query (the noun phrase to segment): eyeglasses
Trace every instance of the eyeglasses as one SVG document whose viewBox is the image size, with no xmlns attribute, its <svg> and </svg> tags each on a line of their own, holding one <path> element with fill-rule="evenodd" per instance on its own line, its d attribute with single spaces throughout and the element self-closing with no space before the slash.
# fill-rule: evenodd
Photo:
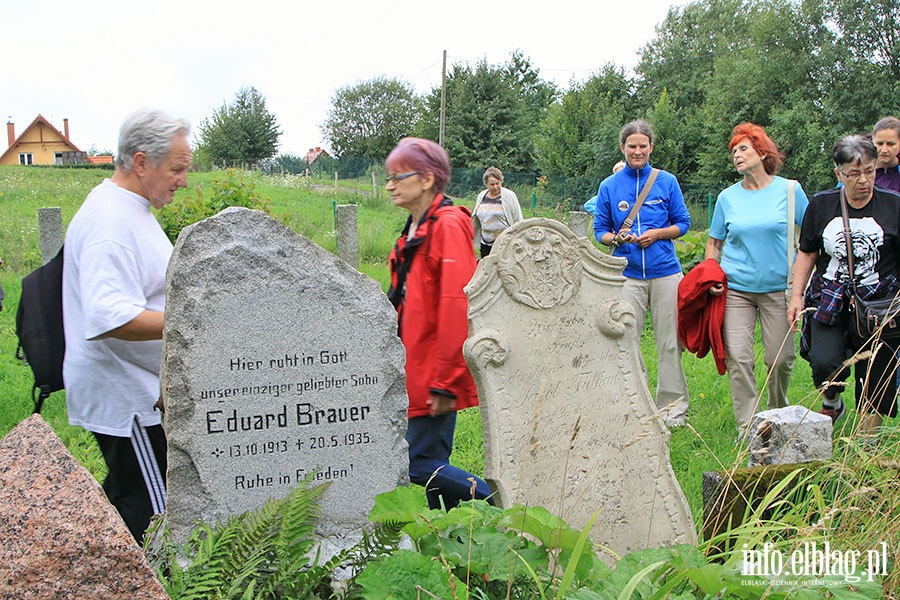
<svg viewBox="0 0 900 600">
<path fill-rule="evenodd" d="M 850 179 L 859 180 L 862 176 L 867 180 L 873 180 L 877 170 L 873 167 L 863 170 L 852 170 L 848 172 L 838 170 L 842 175 Z"/>
<path fill-rule="evenodd" d="M 416 171 L 403 174 L 388 174 L 385 179 L 385 184 L 392 182 L 390 181 L 399 182 L 404 180 L 414 175 L 420 174 Z"/>
</svg>

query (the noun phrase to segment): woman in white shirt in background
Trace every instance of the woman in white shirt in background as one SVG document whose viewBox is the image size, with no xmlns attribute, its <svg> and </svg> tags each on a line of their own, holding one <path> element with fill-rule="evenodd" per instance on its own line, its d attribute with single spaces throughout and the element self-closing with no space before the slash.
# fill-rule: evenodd
<svg viewBox="0 0 900 600">
<path fill-rule="evenodd" d="M 504 180 L 503 174 L 498 168 L 491 166 L 484 172 L 483 181 L 487 189 L 481 192 L 478 197 L 473 211 L 474 241 L 475 247 L 480 249 L 480 257 L 484 258 L 489 255 L 496 237 L 507 228 L 523 219 L 522 211 L 515 193 L 502 185 Z"/>
</svg>

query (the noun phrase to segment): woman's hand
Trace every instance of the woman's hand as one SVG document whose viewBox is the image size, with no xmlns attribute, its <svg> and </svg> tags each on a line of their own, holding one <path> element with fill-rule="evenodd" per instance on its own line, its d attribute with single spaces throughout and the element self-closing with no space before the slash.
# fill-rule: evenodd
<svg viewBox="0 0 900 600">
<path fill-rule="evenodd" d="M 649 229 L 634 240 L 641 248 L 646 248 L 658 240 L 663 238 L 664 229 Z"/>
<path fill-rule="evenodd" d="M 445 395 L 432 393 L 426 402 L 430 407 L 430 416 L 435 417 L 454 412 L 456 408 L 456 399 Z"/>
<path fill-rule="evenodd" d="M 634 243 L 638 239 L 636 235 L 629 232 L 620 232 L 615 234 L 612 243 L 613 246 L 619 246 L 623 245 L 627 243 Z"/>
<path fill-rule="evenodd" d="M 659 240 L 675 239 L 681 235 L 680 228 L 676 225 L 671 225 L 667 227 L 650 229 L 644 232 L 634 240 L 641 248 L 646 248 L 652 244 Z"/>
<path fill-rule="evenodd" d="M 713 296 L 719 296 L 723 295 L 725 291 L 725 286 L 721 283 L 715 283 L 708 291 L 708 293 Z"/>
<path fill-rule="evenodd" d="M 792 295 L 787 310 L 787 317 L 793 331 L 800 331 L 800 318 L 804 309 L 804 300 L 802 296 L 798 297 Z"/>
</svg>

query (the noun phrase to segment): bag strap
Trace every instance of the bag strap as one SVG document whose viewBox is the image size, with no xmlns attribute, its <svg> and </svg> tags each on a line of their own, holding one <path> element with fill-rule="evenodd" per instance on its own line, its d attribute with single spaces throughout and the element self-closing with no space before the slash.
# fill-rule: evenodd
<svg viewBox="0 0 900 600">
<path fill-rule="evenodd" d="M 641 190 L 631 210 L 619 230 L 619 234 L 627 233 L 631 228 L 643 203 L 650 191 L 659 173 L 659 169 L 652 168 L 647 180 Z"/>
<path fill-rule="evenodd" d="M 406 279 L 411 268 L 413 260 L 418 250 L 423 244 L 428 234 L 424 236 L 414 237 L 407 241 L 402 252 L 399 248 L 399 239 L 395 246 L 395 254 L 400 262 L 397 269 L 397 280 L 396 285 L 390 287 L 387 296 L 396 310 L 403 300 Z M 417 224 L 417 228 L 423 224 L 429 219 L 437 221 L 437 213 L 440 208 L 447 206 L 453 206 L 452 200 L 445 196 L 432 212 L 426 212 Z M 409 216 L 400 238 L 407 237 L 412 224 L 412 217 Z"/>
<path fill-rule="evenodd" d="M 796 193 L 796 180 L 788 180 L 787 195 L 787 264 L 788 268 L 787 277 L 787 288 L 792 287 L 793 277 L 793 266 L 795 255 L 795 219 L 796 209 L 795 205 Z"/>
<path fill-rule="evenodd" d="M 847 258 L 850 280 L 850 286 L 851 294 L 856 294 L 856 288 L 855 271 L 853 263 L 852 234 L 849 223 L 847 203 L 845 195 L 845 188 L 841 187 L 840 192 L 840 199 L 841 213 L 843 225 L 843 233 L 847 249 Z"/>
</svg>

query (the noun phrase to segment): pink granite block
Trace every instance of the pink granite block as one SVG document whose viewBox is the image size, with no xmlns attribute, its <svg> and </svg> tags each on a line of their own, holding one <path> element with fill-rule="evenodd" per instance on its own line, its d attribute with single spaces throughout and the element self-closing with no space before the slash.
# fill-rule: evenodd
<svg viewBox="0 0 900 600">
<path fill-rule="evenodd" d="M 164 599 L 168 597 L 136 542 L 94 478 L 71 455 L 49 425 L 37 414 L 24 421 L 0 441 L 0 598 L 35 599 Z"/>
</svg>

